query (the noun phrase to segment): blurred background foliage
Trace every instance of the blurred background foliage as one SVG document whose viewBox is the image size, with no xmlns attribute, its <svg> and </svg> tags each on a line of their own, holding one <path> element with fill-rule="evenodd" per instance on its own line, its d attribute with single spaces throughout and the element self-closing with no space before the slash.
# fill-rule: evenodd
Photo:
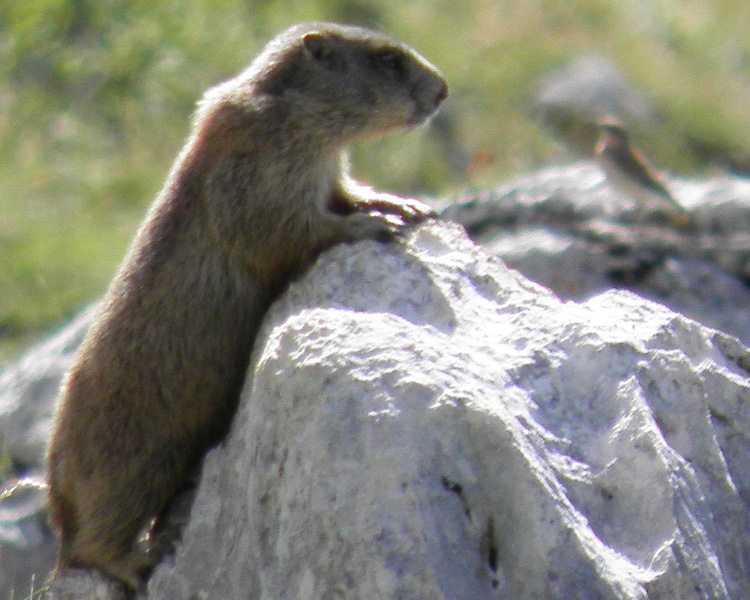
<svg viewBox="0 0 750 600">
<path fill-rule="evenodd" d="M 304 20 L 333 20 L 380 28 L 418 49 L 445 73 L 452 92 L 445 113 L 429 127 L 353 149 L 354 173 L 374 185 L 403 194 L 451 195 L 469 186 L 492 186 L 525 171 L 584 158 L 587 147 L 569 143 L 564 128 L 543 125 L 534 106 L 542 79 L 581 56 L 596 55 L 610 60 L 655 109 L 655 118 L 636 132 L 638 142 L 659 168 L 695 176 L 717 168 L 747 176 L 750 151 L 750 4 L 743 0 L 429 0 L 366 2 L 362 0 L 40 0 L 0 1 L 0 366 L 22 347 L 62 323 L 103 292 L 186 135 L 195 101 L 207 87 L 240 71 L 273 33 Z"/>
</svg>

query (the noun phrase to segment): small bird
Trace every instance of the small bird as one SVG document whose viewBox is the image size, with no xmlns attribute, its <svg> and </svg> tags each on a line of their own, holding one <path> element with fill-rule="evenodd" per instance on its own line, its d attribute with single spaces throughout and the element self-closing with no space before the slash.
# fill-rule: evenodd
<svg viewBox="0 0 750 600">
<path fill-rule="evenodd" d="M 604 171 L 609 182 L 613 188 L 634 200 L 637 204 L 641 216 L 649 212 L 665 213 L 674 218 L 674 224 L 686 225 L 690 219 L 687 210 L 677 202 L 669 191 L 652 170 L 638 151 L 631 145 L 627 131 L 618 121 L 607 119 L 598 122 L 599 138 L 595 153 L 597 161 Z"/>
</svg>

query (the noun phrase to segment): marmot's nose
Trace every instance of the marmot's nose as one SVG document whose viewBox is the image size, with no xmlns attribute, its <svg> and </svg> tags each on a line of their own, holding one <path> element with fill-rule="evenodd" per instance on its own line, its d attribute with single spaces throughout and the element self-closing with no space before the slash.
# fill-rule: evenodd
<svg viewBox="0 0 750 600">
<path fill-rule="evenodd" d="M 445 100 L 448 94 L 448 88 L 446 83 L 442 82 L 440 87 L 434 100 L 434 104 L 436 108 Z"/>
</svg>

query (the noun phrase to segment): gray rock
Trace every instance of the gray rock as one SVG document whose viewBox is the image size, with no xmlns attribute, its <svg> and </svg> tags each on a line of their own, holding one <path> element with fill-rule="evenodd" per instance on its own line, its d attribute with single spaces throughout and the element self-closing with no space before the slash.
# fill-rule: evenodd
<svg viewBox="0 0 750 600">
<path fill-rule="evenodd" d="M 39 480 L 20 480 L 0 496 L 0 592 L 3 598 L 31 598 L 33 592 L 40 589 L 45 582 L 46 576 L 54 564 L 55 547 L 51 532 L 46 521 L 46 492 Z"/>
<path fill-rule="evenodd" d="M 123 585 L 93 570 L 73 569 L 66 572 L 64 576 L 55 578 L 43 593 L 42 600 L 129 600 L 128 593 Z"/>
<path fill-rule="evenodd" d="M 83 338 L 93 316 L 93 309 L 89 309 L 77 317 L 75 321 L 54 337 L 30 350 L 17 364 L 0 375 L 0 443 L 9 456 L 16 470 L 21 473 L 38 472 L 44 460 L 45 449 L 51 425 L 52 406 L 64 375 L 71 365 L 77 348 Z"/>
<path fill-rule="evenodd" d="M 592 55 L 581 57 L 545 77 L 537 93 L 536 102 L 537 109 L 550 120 L 575 118 L 590 122 L 607 116 L 642 122 L 652 121 L 655 117 L 655 110 L 647 101 L 642 93 L 635 89 L 614 63 L 601 56 Z"/>
<path fill-rule="evenodd" d="M 88 310 L 57 335 L 29 351 L 17 365 L 0 375 L 0 442 L 8 461 L 4 490 L 13 492 L 0 499 L 0 598 L 27 598 L 30 590 L 41 587 L 54 564 L 56 549 L 54 536 L 47 522 L 46 499 L 42 473 L 46 443 L 49 435 L 54 400 L 63 377 L 69 366 L 92 317 L 92 310 Z"/>
</svg>

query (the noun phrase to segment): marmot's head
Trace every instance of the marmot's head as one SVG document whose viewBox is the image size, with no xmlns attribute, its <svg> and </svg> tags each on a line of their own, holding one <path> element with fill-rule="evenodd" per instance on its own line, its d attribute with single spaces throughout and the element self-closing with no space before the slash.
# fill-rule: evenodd
<svg viewBox="0 0 750 600">
<path fill-rule="evenodd" d="M 447 95 L 446 83 L 437 69 L 412 49 L 385 35 L 362 28 L 328 23 L 313 23 L 292 27 L 271 40 L 244 73 L 208 92 L 205 103 L 228 102 L 236 107 L 247 106 L 253 111 L 260 110 L 275 117 L 278 128 L 295 137 L 314 135 L 327 142 L 346 144 L 358 138 L 382 135 L 396 129 L 420 124 L 433 114 Z"/>
</svg>

